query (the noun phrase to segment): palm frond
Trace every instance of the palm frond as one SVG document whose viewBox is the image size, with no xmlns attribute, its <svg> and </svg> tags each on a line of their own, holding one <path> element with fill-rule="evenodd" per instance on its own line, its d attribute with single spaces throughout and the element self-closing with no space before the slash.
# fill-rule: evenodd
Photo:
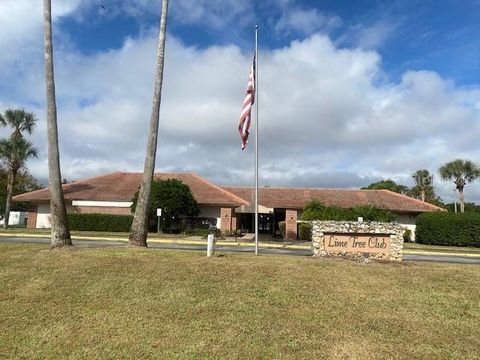
<svg viewBox="0 0 480 360">
<path fill-rule="evenodd" d="M 24 166 L 26 161 L 31 158 L 38 156 L 38 151 L 31 142 L 20 136 L 14 136 L 7 139 L 0 139 L 0 158 L 10 170 L 13 170 L 17 171 Z"/>
<path fill-rule="evenodd" d="M 12 128 L 14 134 L 21 134 L 25 132 L 31 135 L 35 128 L 37 119 L 34 114 L 30 112 L 26 112 L 25 110 L 21 109 L 7 109 L 5 112 L 3 117 L 5 125 L 7 125 Z"/>
</svg>

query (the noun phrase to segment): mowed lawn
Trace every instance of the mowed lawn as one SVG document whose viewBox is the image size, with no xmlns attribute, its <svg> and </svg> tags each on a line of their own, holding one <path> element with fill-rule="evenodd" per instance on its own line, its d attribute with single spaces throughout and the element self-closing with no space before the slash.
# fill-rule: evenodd
<svg viewBox="0 0 480 360">
<path fill-rule="evenodd" d="M 411 359 L 476 358 L 480 357 L 480 266 L 435 264 L 359 264 L 354 262 L 287 256 L 255 256 L 251 254 L 220 254 L 213 258 L 206 258 L 204 252 L 117 248 L 58 250 L 53 251 L 42 245 L 0 245 L 0 358 L 29 359 L 105 359 L 194 358 L 241 359 L 282 358 L 311 359 L 352 358 L 356 359 L 387 358 Z"/>
</svg>

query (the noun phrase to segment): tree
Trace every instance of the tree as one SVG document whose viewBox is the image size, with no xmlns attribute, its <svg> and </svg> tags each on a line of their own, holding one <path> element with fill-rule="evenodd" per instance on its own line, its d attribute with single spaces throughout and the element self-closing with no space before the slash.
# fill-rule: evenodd
<svg viewBox="0 0 480 360">
<path fill-rule="evenodd" d="M 361 188 L 363 189 L 374 190 L 378 190 L 385 189 L 402 194 L 404 194 L 409 190 L 406 186 L 395 183 L 393 180 L 387 179 L 388 180 L 383 180 L 373 183 L 372 183 L 366 187 Z"/>
<path fill-rule="evenodd" d="M 11 136 L 23 136 L 24 133 L 32 134 L 33 131 L 36 125 L 37 120 L 33 113 L 24 111 L 23 109 L 9 109 L 5 111 L 3 117 L 0 113 L 0 126 L 8 126 L 13 130 Z"/>
<path fill-rule="evenodd" d="M 413 187 L 417 189 L 415 191 L 419 190 L 420 192 L 420 198 L 422 201 L 426 201 L 426 193 L 427 191 L 432 192 L 433 188 L 433 178 L 429 171 L 425 169 L 419 169 L 421 170 L 417 170 L 413 175 L 412 173 L 412 178 L 415 182 L 415 186 Z"/>
<path fill-rule="evenodd" d="M 473 212 L 480 213 L 480 205 L 473 203 L 468 202 L 464 204 L 464 209 L 465 213 Z M 455 204 L 453 203 L 449 203 L 445 205 L 445 208 L 450 212 L 455 212 Z"/>
<path fill-rule="evenodd" d="M 13 189 L 13 196 L 24 193 L 40 189 L 42 187 L 34 177 L 24 168 L 19 171 L 17 175 L 15 183 Z M 7 186 L 9 178 L 9 171 L 4 169 L 0 168 L 0 213 L 5 214 L 5 209 L 7 194 Z M 22 203 L 16 202 L 11 204 L 11 211 L 28 211 L 28 203 Z"/>
<path fill-rule="evenodd" d="M 168 0 L 162 0 L 162 7 L 157 55 L 157 60 L 155 82 L 148 140 L 143 174 L 139 192 L 138 201 L 135 212 L 130 235 L 129 236 L 129 244 L 135 246 L 147 246 L 148 222 L 148 210 L 153 179 L 155 164 L 158 135 L 159 115 L 161 100 L 163 77 L 166 31 L 168 7 Z"/>
<path fill-rule="evenodd" d="M 61 179 L 58 139 L 57 116 L 54 74 L 53 46 L 52 39 L 51 0 L 44 0 L 44 15 L 43 19 L 44 31 L 44 51 L 46 82 L 47 116 L 48 152 L 49 183 L 50 193 L 51 233 L 51 247 L 53 248 L 72 245 L 68 223 Z"/>
<path fill-rule="evenodd" d="M 148 217 L 152 218 L 156 217 L 156 208 L 162 208 L 162 230 L 168 229 L 173 225 L 175 225 L 181 216 L 198 216 L 199 212 L 199 207 L 189 187 L 180 181 L 175 179 L 166 179 L 168 180 L 153 181 L 152 186 L 151 199 L 148 211 Z M 138 203 L 139 191 L 137 191 L 132 200 L 132 211 L 134 212 Z"/>
<path fill-rule="evenodd" d="M 456 160 L 446 163 L 439 168 L 439 173 L 442 179 L 449 181 L 453 181 L 459 193 L 460 211 L 462 214 L 465 208 L 464 197 L 464 189 L 465 185 L 472 182 L 480 176 L 480 168 L 476 164 L 469 160 L 457 159 Z"/>
<path fill-rule="evenodd" d="M 30 142 L 26 141 L 23 136 L 24 131 L 31 134 L 36 126 L 36 119 L 33 113 L 29 113 L 22 109 L 7 109 L 2 117 L 0 113 L 0 126 L 7 126 L 11 128 L 12 132 L 9 138 L 0 139 L 0 158 L 7 168 L 7 176 L 5 200 L 4 211 L 4 228 L 8 227 L 9 218 L 11 207 L 11 202 L 17 178 L 18 172 L 25 166 L 25 162 L 31 157 L 37 157 L 37 151 Z"/>
<path fill-rule="evenodd" d="M 28 159 L 32 157 L 37 157 L 37 151 L 30 142 L 26 140 L 22 135 L 15 134 L 7 139 L 0 139 L 0 158 L 4 163 L 9 171 L 8 178 L 7 189 L 4 220 L 4 228 L 8 228 L 8 223 L 14 186 L 18 172 L 25 164 Z"/>
<path fill-rule="evenodd" d="M 302 220 L 312 221 L 313 220 L 324 220 L 347 221 L 357 221 L 358 217 L 362 217 L 366 221 L 392 222 L 396 218 L 394 214 L 386 210 L 368 205 L 351 208 L 347 208 L 331 207 L 325 206 L 319 201 L 315 199 L 305 204 L 302 213 Z"/>
</svg>

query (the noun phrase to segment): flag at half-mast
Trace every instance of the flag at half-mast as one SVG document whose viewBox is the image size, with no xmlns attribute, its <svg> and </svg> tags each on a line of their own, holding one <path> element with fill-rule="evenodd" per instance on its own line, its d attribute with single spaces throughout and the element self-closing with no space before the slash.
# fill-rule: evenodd
<svg viewBox="0 0 480 360">
<path fill-rule="evenodd" d="M 249 132 L 251 124 L 251 112 L 255 99 L 255 56 L 254 56 L 248 81 L 247 87 L 240 118 L 239 125 L 239 131 L 242 142 L 242 151 L 246 147 L 248 140 Z"/>
</svg>

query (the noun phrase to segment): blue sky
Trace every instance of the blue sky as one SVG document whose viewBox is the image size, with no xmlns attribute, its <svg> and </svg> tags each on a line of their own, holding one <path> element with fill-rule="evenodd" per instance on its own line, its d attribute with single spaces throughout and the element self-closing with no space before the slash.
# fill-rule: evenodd
<svg viewBox="0 0 480 360">
<path fill-rule="evenodd" d="M 432 1 L 418 0 L 385 1 L 373 0 L 341 1 L 335 0 L 326 1 L 281 1 L 274 5 L 274 1 L 252 2 L 252 6 L 245 6 L 231 21 L 214 25 L 181 18 L 183 9 L 173 0 L 170 13 L 173 19 L 169 24 L 169 31 L 188 45 L 202 47 L 217 45 L 236 44 L 246 51 L 252 44 L 252 30 L 255 23 L 261 26 L 261 46 L 267 48 L 287 47 L 290 42 L 318 31 L 328 34 L 340 47 L 360 46 L 369 49 L 375 49 L 382 57 L 384 69 L 391 79 L 397 80 L 405 70 L 433 70 L 461 85 L 476 85 L 480 78 L 480 44 L 477 40 L 480 29 L 480 1 L 468 0 L 463 1 L 447 0 Z M 87 54 L 120 48 L 127 37 L 135 37 L 157 26 L 159 17 L 159 8 L 153 5 L 140 14 L 119 13 L 116 1 L 98 0 L 85 10 L 81 18 L 70 16 L 63 18 L 60 23 L 62 30 L 68 33 L 77 50 Z M 310 26 L 305 22 L 301 25 L 280 30 L 276 26 L 288 10 L 304 12 L 304 18 L 308 18 L 307 14 L 317 14 Z M 318 20 L 320 14 L 333 22 L 329 26 Z"/>
<path fill-rule="evenodd" d="M 236 128 L 253 50 L 253 27 L 260 24 L 260 92 L 261 184 L 275 186 L 360 187 L 383 178 L 390 178 L 407 185 L 411 184 L 410 174 L 422 167 L 435 173 L 442 163 L 460 157 L 480 162 L 480 150 L 477 145 L 480 126 L 480 1 L 476 0 L 320 1 L 281 0 L 248 1 L 240 0 L 172 0 L 169 15 L 164 88 L 162 103 L 157 168 L 161 171 L 193 171 L 218 183 L 252 185 L 253 153 L 251 146 L 242 154 Z M 56 74 L 63 175 L 71 180 L 113 171 L 141 171 L 150 109 L 161 0 L 57 0 L 53 2 Z M 39 159 L 27 164 L 32 173 L 45 182 L 46 175 L 45 96 L 43 83 L 42 20 L 41 2 L 36 0 L 0 0 L 0 47 L 5 55 L 0 60 L 0 112 L 9 107 L 24 107 L 38 115 L 39 126 L 32 140 L 40 151 Z M 450 202 L 452 184 L 438 183 L 436 188 Z M 471 199 L 480 200 L 480 186 L 473 184 L 469 188 Z"/>
</svg>

